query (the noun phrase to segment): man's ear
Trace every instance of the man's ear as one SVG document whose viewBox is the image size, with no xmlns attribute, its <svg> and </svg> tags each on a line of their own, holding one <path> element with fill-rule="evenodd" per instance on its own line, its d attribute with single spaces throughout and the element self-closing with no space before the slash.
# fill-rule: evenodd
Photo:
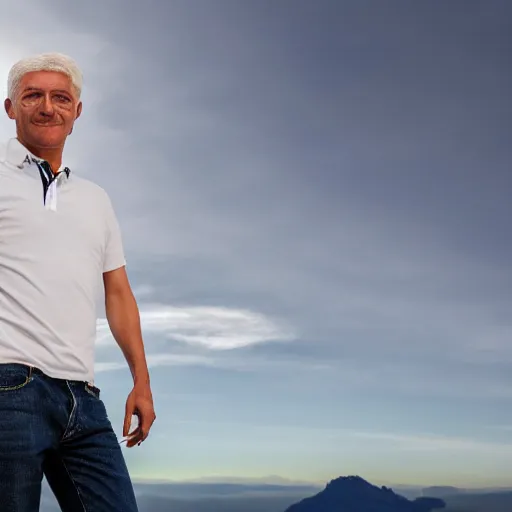
<svg viewBox="0 0 512 512">
<path fill-rule="evenodd" d="M 82 112 L 82 102 L 80 101 L 77 106 L 77 110 L 75 120 L 79 118 Z"/>
<path fill-rule="evenodd" d="M 77 106 L 76 114 L 75 117 L 75 121 L 79 118 L 82 112 L 82 102 L 79 102 Z M 73 134 L 74 122 L 69 132 L 69 135 Z"/>
<path fill-rule="evenodd" d="M 10 119 L 15 119 L 15 115 L 12 101 L 8 98 L 4 100 L 4 107 L 7 114 Z"/>
</svg>

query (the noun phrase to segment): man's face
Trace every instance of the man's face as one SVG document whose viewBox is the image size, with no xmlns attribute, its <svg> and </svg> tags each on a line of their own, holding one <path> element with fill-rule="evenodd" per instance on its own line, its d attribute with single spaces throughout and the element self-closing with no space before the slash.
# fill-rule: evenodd
<svg viewBox="0 0 512 512">
<path fill-rule="evenodd" d="M 82 105 L 78 99 L 70 78 L 61 72 L 37 71 L 25 74 L 20 82 L 13 101 L 9 99 L 5 100 L 5 108 L 10 118 L 16 120 L 17 134 L 21 142 L 31 147 L 50 149 L 63 147 L 67 137 L 72 131 L 74 123 L 81 113 Z"/>
</svg>

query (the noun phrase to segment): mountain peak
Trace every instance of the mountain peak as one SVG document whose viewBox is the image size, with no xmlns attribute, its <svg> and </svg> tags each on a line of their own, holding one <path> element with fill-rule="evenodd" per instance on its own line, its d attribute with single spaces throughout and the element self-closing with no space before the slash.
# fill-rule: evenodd
<svg viewBox="0 0 512 512">
<path fill-rule="evenodd" d="M 338 477 L 328 482 L 324 490 L 289 507 L 285 512 L 336 512 L 342 509 L 345 512 L 428 512 L 445 507 L 444 501 L 436 498 L 421 498 L 411 501 L 395 493 L 390 488 L 376 486 L 356 475 Z"/>
<path fill-rule="evenodd" d="M 371 484 L 358 475 L 349 475 L 347 476 L 340 476 L 330 481 L 328 485 L 332 484 L 336 484 L 337 485 L 343 483 L 347 483 L 359 485 L 361 484 L 366 485 L 371 485 Z"/>
</svg>

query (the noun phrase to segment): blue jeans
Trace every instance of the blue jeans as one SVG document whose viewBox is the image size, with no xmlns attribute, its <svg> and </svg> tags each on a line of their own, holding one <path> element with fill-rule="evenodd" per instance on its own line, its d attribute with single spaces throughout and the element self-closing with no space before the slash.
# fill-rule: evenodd
<svg viewBox="0 0 512 512">
<path fill-rule="evenodd" d="M 132 485 L 122 452 L 97 388 L 83 382 L 51 378 L 39 370 L 25 365 L 10 363 L 0 365 L 0 508 L 2 512 L 38 512 L 40 505 L 43 474 L 45 476 L 63 512 L 138 512 Z"/>
</svg>

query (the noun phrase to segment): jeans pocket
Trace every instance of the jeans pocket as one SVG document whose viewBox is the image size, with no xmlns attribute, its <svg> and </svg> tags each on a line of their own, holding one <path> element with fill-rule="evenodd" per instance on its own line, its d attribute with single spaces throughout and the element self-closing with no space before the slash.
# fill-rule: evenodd
<svg viewBox="0 0 512 512">
<path fill-rule="evenodd" d="M 100 397 L 100 389 L 97 387 L 87 382 L 85 384 L 85 390 L 90 394 L 96 398 L 99 399 Z"/>
<path fill-rule="evenodd" d="M 32 380 L 32 371 L 30 367 L 21 364 L 9 363 L 2 363 L 0 366 L 0 392 L 11 391 L 23 388 L 26 385 Z"/>
</svg>

